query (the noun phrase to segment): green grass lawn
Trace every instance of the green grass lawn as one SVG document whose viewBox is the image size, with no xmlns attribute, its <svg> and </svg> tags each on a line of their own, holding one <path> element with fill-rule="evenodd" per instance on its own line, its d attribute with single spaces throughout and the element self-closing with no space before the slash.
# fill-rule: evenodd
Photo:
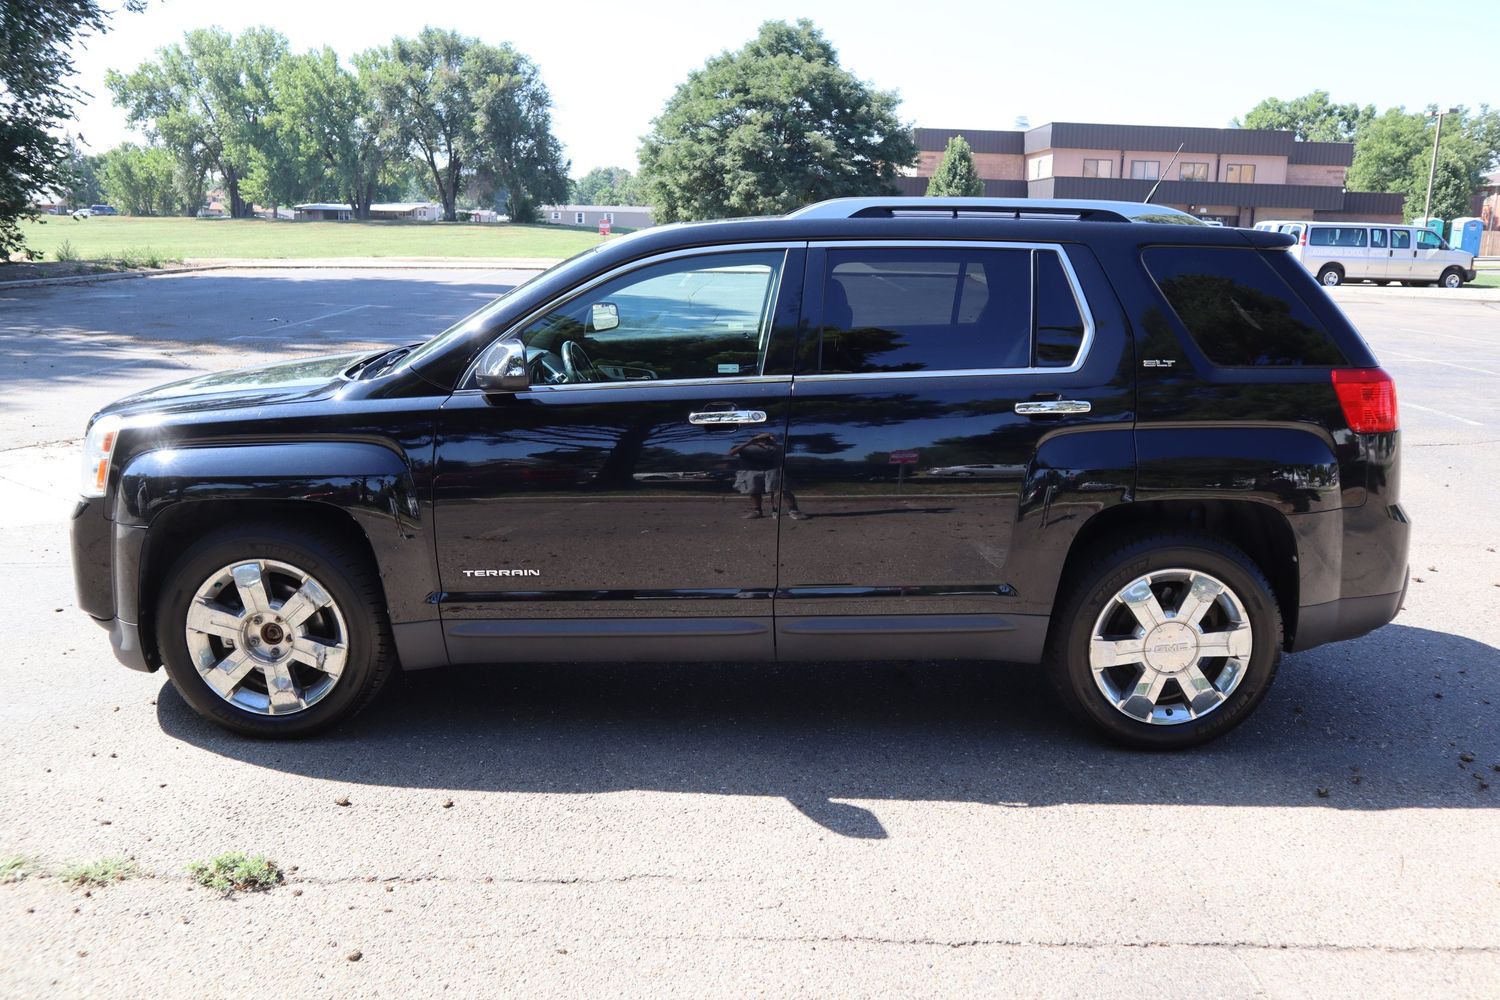
<svg viewBox="0 0 1500 1000">
<path fill-rule="evenodd" d="M 137 256 L 147 250 L 166 258 L 480 257 L 564 258 L 603 241 L 594 231 L 556 225 L 530 225 L 372 221 L 366 222 L 301 222 L 258 220 L 199 219 L 180 217 L 100 217 L 77 220 L 64 215 L 22 224 L 29 247 L 44 253 L 46 260 L 58 260 L 58 248 L 67 242 L 75 259 L 90 260 Z"/>
<path fill-rule="evenodd" d="M 1491 269 L 1479 270 L 1475 281 L 1469 284 L 1479 287 L 1500 288 L 1500 270 Z"/>
</svg>

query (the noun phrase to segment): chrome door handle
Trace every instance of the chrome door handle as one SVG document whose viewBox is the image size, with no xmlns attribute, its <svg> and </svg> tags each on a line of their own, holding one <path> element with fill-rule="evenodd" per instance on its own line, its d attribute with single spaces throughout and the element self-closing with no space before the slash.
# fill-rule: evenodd
<svg viewBox="0 0 1500 1000">
<path fill-rule="evenodd" d="M 1091 409 L 1090 401 L 1068 400 L 1046 400 L 1038 401 L 1017 402 L 1014 406 L 1014 411 L 1020 415 L 1044 415 L 1077 414 L 1088 413 Z"/>
<path fill-rule="evenodd" d="M 756 410 L 715 410 L 694 412 L 689 415 L 689 423 L 697 425 L 719 425 L 765 423 L 767 419 L 766 411 Z"/>
</svg>

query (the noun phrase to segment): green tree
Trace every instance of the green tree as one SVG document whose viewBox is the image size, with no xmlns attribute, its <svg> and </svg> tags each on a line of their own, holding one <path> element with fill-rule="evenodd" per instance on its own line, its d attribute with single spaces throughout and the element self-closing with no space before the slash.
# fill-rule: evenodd
<svg viewBox="0 0 1500 1000">
<path fill-rule="evenodd" d="M 628 169 L 620 167 L 599 167 L 591 170 L 581 178 L 573 182 L 569 200 L 577 204 L 609 206 L 644 204 L 644 193 L 639 190 L 640 186 L 638 180 Z"/>
<path fill-rule="evenodd" d="M 103 190 L 110 203 L 126 214 L 144 216 L 170 214 L 175 210 L 177 203 L 175 164 L 173 156 L 164 148 L 155 146 L 142 147 L 132 143 L 125 143 L 103 155 L 102 184 Z"/>
<path fill-rule="evenodd" d="M 1354 103 L 1333 104 L 1327 91 L 1315 90 L 1308 94 L 1288 100 L 1271 97 L 1264 99 L 1241 119 L 1235 119 L 1233 123 L 1237 128 L 1291 130 L 1299 141 L 1355 141 L 1362 128 L 1375 117 L 1374 105 L 1360 106 Z"/>
<path fill-rule="evenodd" d="M 45 194 L 62 195 L 72 183 L 69 141 L 57 128 L 71 117 L 73 107 L 81 93 L 65 81 L 74 73 L 73 55 L 89 32 L 105 32 L 112 13 L 99 0 L 0 0 L 0 264 L 9 261 L 14 253 L 34 260 L 40 255 L 26 248 L 19 222 L 36 216 L 34 201 Z M 139 11 L 145 0 L 124 0 L 124 10 Z"/>
<path fill-rule="evenodd" d="M 402 144 L 413 149 L 427 165 L 448 221 L 456 221 L 458 195 L 467 186 L 493 196 L 503 192 L 513 218 L 527 216 L 540 200 L 560 200 L 566 196 L 566 167 L 559 143 L 551 132 L 550 97 L 533 62 L 509 45 L 491 46 L 455 32 L 426 28 L 414 39 L 395 38 L 390 46 L 367 55 L 374 72 L 375 93 L 381 115 Z"/>
<path fill-rule="evenodd" d="M 756 38 L 737 51 L 712 57 L 677 89 L 643 141 L 640 156 L 642 180 L 658 221 L 781 213 L 813 201 L 832 197 L 892 192 L 898 171 L 914 162 L 917 152 L 911 128 L 897 117 L 898 96 L 893 92 L 873 89 L 840 66 L 836 52 L 812 22 L 800 19 L 794 27 L 778 20 L 763 24 Z"/>
<path fill-rule="evenodd" d="M 323 187 L 351 205 L 355 218 L 366 220 L 383 178 L 404 154 L 395 131 L 383 127 L 373 81 L 380 64 L 370 53 L 357 58 L 355 72 L 343 67 L 331 47 L 282 59 L 272 78 L 277 107 L 271 123 L 279 141 L 299 152 L 291 159 L 302 166 L 300 181 L 311 196 L 327 197 L 312 190 Z"/>
<path fill-rule="evenodd" d="M 84 153 L 74 140 L 69 138 L 66 165 L 66 186 L 62 192 L 62 200 L 70 207 L 86 206 L 100 202 L 103 197 L 101 179 L 103 156 Z"/>
<path fill-rule="evenodd" d="M 929 182 L 926 195 L 930 197 L 977 197 L 983 194 L 983 183 L 979 176 L 974 162 L 972 149 L 962 135 L 956 135 L 948 141 L 943 157 Z"/>
<path fill-rule="evenodd" d="M 271 77 L 276 65 L 288 51 L 285 38 L 269 28 L 251 28 L 236 37 L 220 28 L 187 31 L 183 42 L 159 49 L 157 61 L 144 63 L 128 76 L 112 70 L 106 77 L 116 104 L 126 109 L 130 121 L 145 128 L 149 137 L 160 140 L 182 163 L 210 164 L 223 180 L 233 217 L 248 217 L 254 209 L 240 189 L 255 166 L 257 151 L 263 157 L 275 154 L 268 121 L 273 113 Z"/>
<path fill-rule="evenodd" d="M 1408 221 L 1423 214 L 1436 127 L 1433 107 L 1412 114 L 1399 107 L 1389 109 L 1364 128 L 1346 182 L 1350 189 L 1406 194 L 1404 212 Z M 1493 168 L 1500 148 L 1500 116 L 1484 105 L 1475 113 L 1462 108 L 1455 114 L 1446 115 L 1433 180 L 1432 215 L 1445 220 L 1469 214 L 1471 197 L 1487 171 Z"/>
</svg>

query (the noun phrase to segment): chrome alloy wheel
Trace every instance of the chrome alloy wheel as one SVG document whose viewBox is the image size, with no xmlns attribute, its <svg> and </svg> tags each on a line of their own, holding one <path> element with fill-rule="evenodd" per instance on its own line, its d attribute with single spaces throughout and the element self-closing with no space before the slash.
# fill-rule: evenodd
<svg viewBox="0 0 1500 1000">
<path fill-rule="evenodd" d="M 1121 589 L 1101 612 L 1093 628 L 1089 654 L 1090 666 L 1097 687 L 1118 711 L 1138 722 L 1173 726 L 1199 719 L 1221 706 L 1238 686 L 1247 671 L 1253 647 L 1251 628 L 1245 608 L 1238 596 L 1221 581 L 1205 573 L 1186 569 L 1167 569 L 1141 576 Z"/>
<path fill-rule="evenodd" d="M 198 588 L 187 610 L 185 629 L 188 650 L 201 677 L 221 698 L 241 709 L 260 715 L 283 716 L 302 711 L 326 697 L 335 687 L 346 663 L 348 631 L 342 612 L 323 586 L 307 572 L 284 562 L 258 559 L 235 562 L 214 573 Z"/>
</svg>

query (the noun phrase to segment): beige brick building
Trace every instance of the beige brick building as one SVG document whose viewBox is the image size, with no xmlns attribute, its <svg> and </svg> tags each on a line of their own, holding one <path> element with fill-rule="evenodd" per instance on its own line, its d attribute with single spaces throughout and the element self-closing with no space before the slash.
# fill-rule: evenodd
<svg viewBox="0 0 1500 1000">
<path fill-rule="evenodd" d="M 1263 219 L 1312 219 L 1402 222 L 1402 195 L 1348 192 L 1344 185 L 1353 156 L 1353 143 L 1297 141 L 1290 131 L 1190 128 L 1057 122 L 1022 131 L 916 128 L 920 157 L 912 175 L 899 179 L 903 193 L 923 195 L 951 136 L 962 134 L 970 144 L 987 196 L 1010 197 L 1143 200 L 1156 185 L 1153 201 L 1229 225 L 1250 226 Z"/>
</svg>

